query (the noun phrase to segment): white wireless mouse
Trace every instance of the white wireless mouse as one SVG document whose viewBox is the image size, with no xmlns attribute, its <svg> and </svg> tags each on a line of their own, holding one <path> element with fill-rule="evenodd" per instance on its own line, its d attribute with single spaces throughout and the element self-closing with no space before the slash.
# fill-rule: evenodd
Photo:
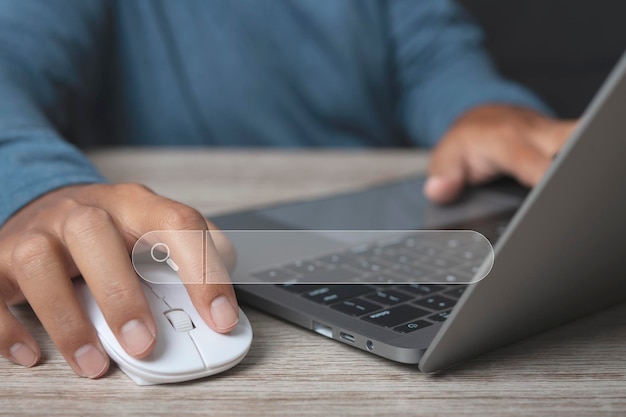
<svg viewBox="0 0 626 417">
<path fill-rule="evenodd" d="M 139 385 L 148 385 L 186 381 L 211 375 L 224 371 L 238 364 L 246 356 L 252 341 L 252 331 L 250 322 L 240 309 L 238 326 L 227 334 L 220 334 L 208 327 L 193 306 L 183 285 L 177 284 L 148 284 L 142 280 L 142 286 L 158 327 L 158 336 L 155 348 L 147 358 L 137 359 L 126 353 L 108 326 L 87 285 L 82 279 L 76 279 L 74 285 L 75 291 L 80 302 L 90 318 L 107 353 L 132 380 Z"/>
</svg>

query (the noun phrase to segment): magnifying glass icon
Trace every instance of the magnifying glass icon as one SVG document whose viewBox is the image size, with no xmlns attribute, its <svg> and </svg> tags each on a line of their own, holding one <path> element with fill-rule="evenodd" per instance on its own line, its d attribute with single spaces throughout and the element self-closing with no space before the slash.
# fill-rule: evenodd
<svg viewBox="0 0 626 417">
<path fill-rule="evenodd" d="M 157 243 L 152 246 L 150 253 L 153 260 L 159 263 L 165 262 L 170 268 L 176 272 L 179 270 L 179 266 L 170 258 L 170 249 L 166 244 L 162 243 Z M 162 253 L 155 254 L 155 250 L 161 247 L 164 248 L 160 252 L 165 251 L 165 256 L 162 256 Z"/>
</svg>

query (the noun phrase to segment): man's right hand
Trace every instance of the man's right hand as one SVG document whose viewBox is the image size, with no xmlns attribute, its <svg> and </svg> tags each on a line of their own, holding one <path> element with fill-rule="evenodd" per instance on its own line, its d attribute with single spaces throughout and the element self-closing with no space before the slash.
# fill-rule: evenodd
<svg viewBox="0 0 626 417">
<path fill-rule="evenodd" d="M 0 230 L 0 354 L 23 366 L 34 366 L 41 356 L 38 344 L 10 311 L 9 306 L 27 301 L 68 363 L 78 375 L 95 379 L 107 372 L 109 360 L 90 321 L 74 295 L 71 279 L 79 275 L 83 276 L 114 334 L 128 353 L 137 358 L 143 358 L 151 352 L 156 342 L 157 329 L 129 256 L 135 242 L 144 234 L 154 230 L 211 230 L 207 256 L 214 260 L 211 269 L 212 279 L 220 283 L 187 285 L 190 297 L 197 310 L 211 328 L 221 333 L 231 331 L 238 322 L 238 306 L 232 286 L 228 283 L 228 271 L 234 265 L 234 252 L 228 240 L 192 208 L 157 195 L 145 187 L 135 184 L 91 184 L 70 186 L 53 191 L 35 200 L 12 216 Z M 202 260 L 183 259 L 180 266 L 190 274 L 202 274 Z"/>
</svg>

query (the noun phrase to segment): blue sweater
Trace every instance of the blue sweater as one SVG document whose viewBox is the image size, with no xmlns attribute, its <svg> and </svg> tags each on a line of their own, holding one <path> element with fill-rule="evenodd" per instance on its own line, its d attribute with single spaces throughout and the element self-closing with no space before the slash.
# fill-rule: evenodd
<svg viewBox="0 0 626 417">
<path fill-rule="evenodd" d="M 478 104 L 507 103 L 546 111 L 539 100 L 523 88 L 499 77 L 481 47 L 481 32 L 451 0 L 185 0 L 1 0 L 0 7 L 0 225 L 19 208 L 44 193 L 66 185 L 104 181 L 78 149 L 91 146 L 114 145 L 328 146 L 340 147 L 433 146 L 459 114 Z"/>
</svg>

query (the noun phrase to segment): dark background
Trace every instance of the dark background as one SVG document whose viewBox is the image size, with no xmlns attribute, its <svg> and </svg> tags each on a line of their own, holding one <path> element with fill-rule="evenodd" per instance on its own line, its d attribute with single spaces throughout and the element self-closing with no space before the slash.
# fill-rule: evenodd
<svg viewBox="0 0 626 417">
<path fill-rule="evenodd" d="M 487 46 L 503 74 L 528 86 L 540 95 L 562 117 L 572 118 L 580 115 L 626 47 L 626 1 L 622 0 L 458 0 L 475 17 L 487 33 Z"/>
</svg>

